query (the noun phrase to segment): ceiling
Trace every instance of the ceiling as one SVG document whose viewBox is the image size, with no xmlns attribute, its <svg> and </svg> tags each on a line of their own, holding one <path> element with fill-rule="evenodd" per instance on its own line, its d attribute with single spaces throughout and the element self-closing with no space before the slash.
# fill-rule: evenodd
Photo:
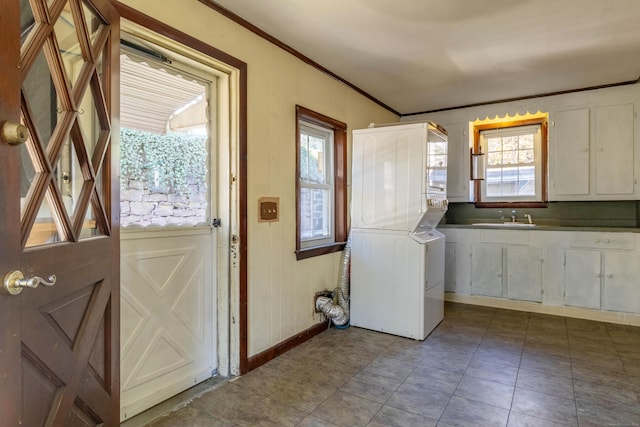
<svg viewBox="0 0 640 427">
<path fill-rule="evenodd" d="M 214 2 L 307 57 L 402 115 L 633 81 L 640 78 L 640 0 L 634 0 L 275 0 L 215 0 Z"/>
</svg>

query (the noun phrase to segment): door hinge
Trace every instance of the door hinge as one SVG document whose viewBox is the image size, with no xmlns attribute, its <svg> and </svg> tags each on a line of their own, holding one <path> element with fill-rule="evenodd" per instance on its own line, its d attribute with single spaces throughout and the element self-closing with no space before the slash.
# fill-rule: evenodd
<svg viewBox="0 0 640 427">
<path fill-rule="evenodd" d="M 211 220 L 211 227 L 212 227 L 216 228 L 221 226 L 221 219 L 219 218 L 215 218 Z"/>
</svg>

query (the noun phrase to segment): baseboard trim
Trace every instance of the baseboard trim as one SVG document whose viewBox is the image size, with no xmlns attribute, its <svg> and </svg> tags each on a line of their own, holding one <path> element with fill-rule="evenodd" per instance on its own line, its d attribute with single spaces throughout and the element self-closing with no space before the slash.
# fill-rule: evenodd
<svg viewBox="0 0 640 427">
<path fill-rule="evenodd" d="M 475 305 L 536 313 L 562 316 L 597 321 L 627 325 L 640 326 L 640 314 L 619 312 L 566 306 L 556 306 L 546 305 L 539 303 L 524 301 L 495 298 L 472 295 L 468 295 L 446 292 L 445 295 L 445 301 Z"/>
<path fill-rule="evenodd" d="M 248 362 L 248 371 L 255 369 L 271 360 L 305 342 L 328 329 L 328 323 L 324 321 L 313 326 L 299 333 L 276 345 L 253 356 L 249 357 Z"/>
</svg>

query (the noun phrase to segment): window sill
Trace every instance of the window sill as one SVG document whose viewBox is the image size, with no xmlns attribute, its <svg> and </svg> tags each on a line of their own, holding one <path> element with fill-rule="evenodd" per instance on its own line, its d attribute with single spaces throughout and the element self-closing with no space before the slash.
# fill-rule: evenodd
<svg viewBox="0 0 640 427">
<path fill-rule="evenodd" d="M 300 249 L 296 250 L 296 259 L 301 260 L 317 256 L 338 252 L 343 250 L 347 242 L 339 242 L 326 245 Z"/>
</svg>

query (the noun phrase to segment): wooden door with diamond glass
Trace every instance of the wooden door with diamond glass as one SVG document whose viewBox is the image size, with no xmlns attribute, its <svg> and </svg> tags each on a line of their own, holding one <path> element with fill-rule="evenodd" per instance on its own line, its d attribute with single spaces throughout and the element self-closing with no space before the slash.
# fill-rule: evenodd
<svg viewBox="0 0 640 427">
<path fill-rule="evenodd" d="M 117 425 L 119 409 L 119 319 L 118 190 L 112 183 L 112 140 L 117 137 L 112 127 L 116 115 L 118 61 L 119 25 L 117 13 L 108 0 L 12 0 L 3 2 L 0 43 L 0 61 L 3 65 L 3 80 L 0 86 L 0 119 L 5 130 L 0 147 L 0 191 L 3 201 L 0 211 L 0 238 L 3 244 L 0 266 L 3 279 L 0 300 L 0 412 L 3 425 L 54 426 Z M 11 140 L 11 134 L 24 136 Z"/>
</svg>

